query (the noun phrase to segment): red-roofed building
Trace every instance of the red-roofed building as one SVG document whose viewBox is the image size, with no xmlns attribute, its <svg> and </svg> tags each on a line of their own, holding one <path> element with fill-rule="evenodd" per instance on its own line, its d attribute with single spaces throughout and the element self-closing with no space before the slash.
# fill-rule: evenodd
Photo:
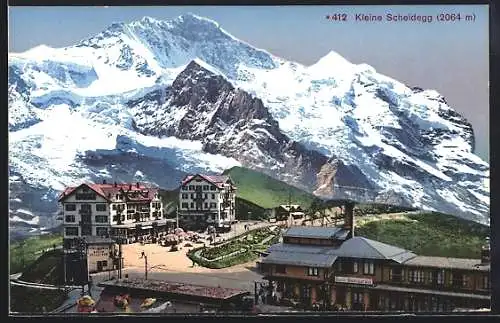
<svg viewBox="0 0 500 323">
<path fill-rule="evenodd" d="M 173 226 L 172 220 L 165 218 L 163 208 L 158 189 L 146 186 L 140 183 L 128 184 L 121 184 L 115 183 L 109 184 L 104 181 L 102 184 L 95 184 L 85 183 L 75 187 L 67 187 L 59 197 L 59 201 L 63 216 L 64 244 L 65 249 L 73 249 L 79 237 L 95 237 L 121 239 L 125 242 L 134 242 L 142 238 L 153 237 Z M 104 255 L 104 259 L 97 258 L 93 260 L 89 259 L 89 267 L 101 270 L 109 269 L 111 265 Z"/>
<path fill-rule="evenodd" d="M 209 224 L 219 229 L 230 229 L 231 225 L 235 220 L 235 205 L 236 187 L 229 176 L 221 175 L 207 175 L 197 174 L 186 176 L 181 183 L 179 201 L 179 217 L 182 221 L 185 227 L 200 228 L 206 228 Z"/>
</svg>

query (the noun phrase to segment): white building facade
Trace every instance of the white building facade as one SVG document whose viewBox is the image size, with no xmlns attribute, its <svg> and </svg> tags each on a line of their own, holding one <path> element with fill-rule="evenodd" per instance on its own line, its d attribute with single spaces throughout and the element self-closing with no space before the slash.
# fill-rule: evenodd
<svg viewBox="0 0 500 323">
<path fill-rule="evenodd" d="M 188 226 L 203 227 L 211 224 L 217 228 L 230 227 L 236 220 L 235 207 L 236 187 L 229 176 L 213 176 L 197 174 L 188 176 L 182 181 L 179 194 L 179 206 L 178 210 L 179 216 Z"/>
<path fill-rule="evenodd" d="M 164 229 L 166 222 L 163 212 L 163 208 L 158 189 L 145 187 L 139 183 L 131 184 L 108 184 L 104 181 L 103 184 L 82 184 L 77 187 L 68 187 L 61 195 L 59 199 L 60 207 L 63 223 L 63 246 L 65 250 L 75 250 L 81 238 L 85 238 L 88 248 L 87 252 L 91 272 L 111 269 L 110 254 L 114 252 L 112 238 L 118 238 L 123 239 L 127 242 L 145 234 L 153 234 Z M 155 232 L 151 232 L 154 226 Z"/>
</svg>

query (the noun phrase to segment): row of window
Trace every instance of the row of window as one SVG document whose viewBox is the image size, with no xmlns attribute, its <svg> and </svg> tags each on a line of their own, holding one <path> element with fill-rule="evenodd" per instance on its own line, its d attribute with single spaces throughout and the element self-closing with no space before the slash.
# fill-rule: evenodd
<svg viewBox="0 0 500 323">
<path fill-rule="evenodd" d="M 184 209 L 193 209 L 195 208 L 195 204 L 194 202 L 188 203 L 184 202 L 182 203 L 181 204 L 181 208 Z M 217 207 L 217 203 L 204 203 L 204 209 L 210 209 L 215 208 Z"/>
<path fill-rule="evenodd" d="M 96 215 L 95 218 L 95 223 L 108 223 L 108 216 L 100 215 Z M 75 223 L 76 221 L 76 216 L 74 215 L 66 215 L 65 218 L 65 222 L 70 223 Z"/>
<path fill-rule="evenodd" d="M 420 269 L 408 269 L 408 281 L 411 283 L 416 283 L 421 284 L 425 283 L 425 274 L 427 274 L 429 284 L 445 285 L 445 274 L 444 270 L 439 270 L 427 272 Z M 362 265 L 362 273 L 365 275 L 375 275 L 375 267 L 373 261 L 354 261 L 352 262 L 338 262 L 336 270 L 345 273 L 361 273 L 361 263 Z M 465 274 L 451 273 L 450 272 L 448 285 L 459 288 L 469 286 L 469 276 Z M 395 282 L 399 282 L 403 281 L 404 271 L 401 267 L 397 267 L 391 268 L 389 280 Z M 490 289 L 490 282 L 489 275 L 483 275 L 479 289 Z M 306 276 L 319 276 L 319 269 L 314 267 L 306 267 Z M 286 265 L 275 265 L 275 273 L 286 274 Z"/>
<path fill-rule="evenodd" d="M 212 185 L 204 185 L 202 186 L 191 185 L 187 186 L 183 186 L 182 189 L 184 191 L 195 191 L 199 190 L 208 191 L 208 190 L 212 191 L 216 191 L 216 186 Z"/>
<path fill-rule="evenodd" d="M 66 227 L 65 230 L 65 235 L 68 236 L 78 236 L 79 234 L 79 228 L 77 227 Z M 106 236 L 108 233 L 108 228 L 106 227 L 96 227 L 96 236 Z M 82 235 L 92 235 L 91 228 L 86 228 L 86 230 L 82 230 Z"/>
<path fill-rule="evenodd" d="M 181 197 L 183 198 L 181 199 L 186 199 L 190 197 L 192 199 L 196 199 L 196 193 L 190 193 L 192 194 L 186 193 L 182 193 Z M 216 198 L 216 194 L 215 193 L 211 193 L 211 199 L 215 199 Z M 208 199 L 208 193 L 204 193 L 204 199 Z"/>
<path fill-rule="evenodd" d="M 365 275 L 374 275 L 375 273 L 375 269 L 374 262 L 372 261 L 351 261 L 349 262 L 337 262 L 337 271 L 343 273 L 354 273 L 352 274 L 360 273 L 361 269 L 360 267 L 362 263 L 362 273 Z"/>
<path fill-rule="evenodd" d="M 426 281 L 425 276 L 427 276 L 427 283 L 430 284 L 445 285 L 445 273 L 444 269 L 438 270 L 429 271 L 425 271 L 420 269 L 408 269 L 408 281 L 411 283 L 425 283 Z M 448 285 L 455 287 L 469 287 L 469 276 L 465 274 L 454 273 L 450 273 L 448 277 Z M 400 282 L 404 281 L 404 271 L 401 267 L 397 267 L 390 270 L 390 275 L 389 280 L 396 282 Z M 490 288 L 488 275 L 484 275 L 481 288 L 486 289 Z"/>
<path fill-rule="evenodd" d="M 76 193 L 75 195 L 75 199 L 78 200 L 95 200 L 97 199 L 97 195 L 95 193 L 91 192 L 87 193 Z"/>
<path fill-rule="evenodd" d="M 107 209 L 107 205 L 104 203 L 98 203 L 100 204 L 95 204 L 96 211 L 100 212 L 108 210 Z M 76 211 L 76 204 L 70 203 L 66 204 L 65 205 L 65 211 Z M 81 210 L 86 211 L 91 211 L 91 208 L 92 204 L 82 204 L 80 207 Z"/>
</svg>

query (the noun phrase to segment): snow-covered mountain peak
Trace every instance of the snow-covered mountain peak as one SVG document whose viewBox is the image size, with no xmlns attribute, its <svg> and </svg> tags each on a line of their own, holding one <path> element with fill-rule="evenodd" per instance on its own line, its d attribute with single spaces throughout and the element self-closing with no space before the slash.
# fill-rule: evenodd
<svg viewBox="0 0 500 323">
<path fill-rule="evenodd" d="M 307 68 L 307 72 L 317 79 L 322 78 L 330 78 L 335 75 L 337 79 L 346 79 L 350 80 L 356 72 L 362 72 L 362 66 L 351 63 L 339 54 L 334 51 L 331 51 L 322 57 L 315 63 Z"/>
<path fill-rule="evenodd" d="M 13 52 L 9 53 L 9 56 L 22 56 L 26 57 L 35 58 L 38 56 L 46 56 L 51 54 L 54 50 L 55 49 L 44 44 L 42 44 L 27 50 L 23 52 L 15 53 Z"/>
<path fill-rule="evenodd" d="M 315 63 L 311 66 L 321 65 L 322 67 L 326 67 L 330 66 L 335 67 L 339 65 L 351 65 L 353 64 L 336 52 L 335 51 L 331 51 L 322 57 Z"/>
<path fill-rule="evenodd" d="M 173 20 L 181 23 L 190 24 L 201 24 L 207 26 L 211 25 L 212 26 L 216 28 L 220 27 L 219 23 L 211 19 L 197 15 L 193 13 L 189 13 L 181 15 L 175 19 Z"/>
<path fill-rule="evenodd" d="M 219 171 L 238 163 L 328 198 L 349 197 L 362 201 L 410 205 L 458 215 L 487 224 L 489 209 L 489 165 L 474 155 L 474 135 L 471 125 L 447 104 L 445 99 L 436 91 L 407 86 L 377 72 L 367 64 L 353 64 L 335 52 L 329 53 L 310 66 L 284 60 L 232 36 L 212 20 L 189 14 L 169 20 L 160 20 L 148 17 L 129 23 L 115 23 L 102 32 L 71 47 L 55 48 L 40 46 L 24 53 L 9 53 L 9 155 L 12 195 L 23 201 L 48 200 L 44 205 L 20 205 L 35 212 L 56 207 L 57 190 L 70 183 L 107 177 L 128 182 L 138 170 L 165 188 L 172 189 L 184 172 Z M 186 141 L 179 143 L 179 138 L 197 144 L 196 149 L 187 150 Z M 172 172 L 173 177 L 159 175 Z"/>
</svg>

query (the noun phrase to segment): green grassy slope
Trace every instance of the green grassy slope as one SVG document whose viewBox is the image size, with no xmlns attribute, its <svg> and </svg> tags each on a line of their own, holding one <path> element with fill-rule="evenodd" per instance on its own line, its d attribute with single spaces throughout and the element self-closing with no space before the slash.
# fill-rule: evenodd
<svg viewBox="0 0 500 323">
<path fill-rule="evenodd" d="M 58 233 L 56 234 L 51 234 L 31 237 L 24 240 L 11 243 L 9 248 L 10 260 L 10 273 L 12 274 L 20 272 L 33 263 L 37 258 L 41 256 L 42 251 L 53 248 L 54 245 L 58 246 L 62 245 L 62 235 Z"/>
<path fill-rule="evenodd" d="M 394 220 L 390 219 L 370 222 L 356 229 L 355 234 L 410 250 L 420 255 L 449 257 L 466 258 L 480 258 L 480 251 L 485 239 L 490 233 L 490 228 L 471 221 L 465 220 L 449 215 L 434 213 L 426 213 L 424 214 L 410 214 L 406 217 L 415 221 L 401 220 Z"/>
<path fill-rule="evenodd" d="M 287 204 L 289 200 L 289 196 L 291 193 L 291 200 L 293 204 L 299 204 L 304 208 L 308 208 L 313 200 L 314 196 L 306 192 L 266 175 L 246 168 L 238 167 L 233 167 L 223 173 L 230 176 L 238 188 L 237 192 L 237 196 L 264 208 L 272 208 L 283 204 Z"/>
<path fill-rule="evenodd" d="M 45 284 L 58 285 L 62 285 L 64 282 L 63 254 L 62 250 L 52 250 L 47 252 L 42 255 L 23 271 L 23 273 L 20 278 L 20 280 L 25 281 Z"/>
</svg>

